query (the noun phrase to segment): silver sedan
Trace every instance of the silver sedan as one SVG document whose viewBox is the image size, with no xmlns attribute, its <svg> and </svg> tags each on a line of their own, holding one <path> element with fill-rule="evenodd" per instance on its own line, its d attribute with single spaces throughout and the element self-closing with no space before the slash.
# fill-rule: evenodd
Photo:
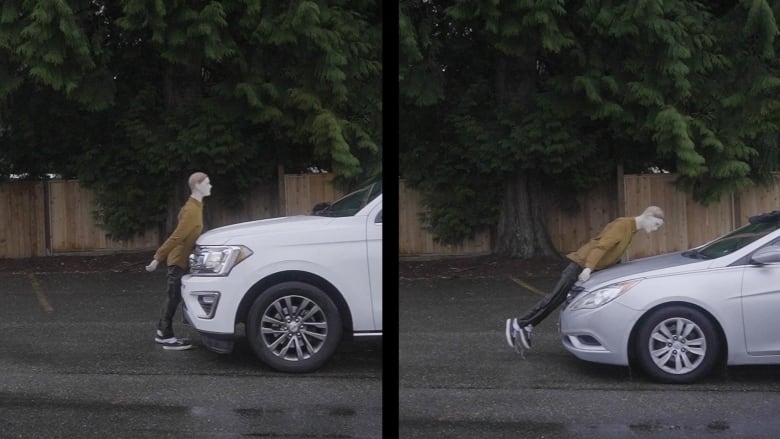
<svg viewBox="0 0 780 439">
<path fill-rule="evenodd" d="M 688 383 L 696 381 L 722 365 L 780 364 L 780 219 L 768 215 L 751 218 L 751 223 L 713 241 L 691 250 L 646 258 L 619 265 L 594 273 L 589 280 L 574 287 L 560 315 L 560 333 L 564 347 L 580 359 L 599 363 L 640 366 L 652 379 L 667 383 Z"/>
</svg>

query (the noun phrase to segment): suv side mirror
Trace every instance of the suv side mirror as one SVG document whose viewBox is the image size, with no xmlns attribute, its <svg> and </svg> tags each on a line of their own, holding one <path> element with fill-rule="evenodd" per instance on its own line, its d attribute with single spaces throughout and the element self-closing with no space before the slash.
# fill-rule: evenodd
<svg viewBox="0 0 780 439">
<path fill-rule="evenodd" d="M 314 205 L 312 212 L 313 215 L 316 215 L 331 206 L 329 202 L 322 202 Z"/>
<path fill-rule="evenodd" d="M 762 248 L 755 252 L 751 257 L 751 263 L 759 265 L 780 263 L 780 245 L 771 245 Z"/>
</svg>

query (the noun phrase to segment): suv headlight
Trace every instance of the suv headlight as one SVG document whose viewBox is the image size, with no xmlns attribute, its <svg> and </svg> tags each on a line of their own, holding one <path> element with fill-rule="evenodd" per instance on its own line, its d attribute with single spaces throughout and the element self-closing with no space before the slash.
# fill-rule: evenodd
<svg viewBox="0 0 780 439">
<path fill-rule="evenodd" d="M 570 306 L 569 310 L 588 309 L 594 309 L 605 305 L 637 285 L 642 279 L 635 279 L 606 286 L 588 293 L 576 299 Z"/>
<path fill-rule="evenodd" d="M 205 246 L 196 246 L 193 252 L 189 256 L 190 273 L 194 275 L 207 276 L 226 276 L 232 269 L 236 265 L 253 254 L 249 248 L 239 245 L 215 246 L 203 245 Z"/>
</svg>

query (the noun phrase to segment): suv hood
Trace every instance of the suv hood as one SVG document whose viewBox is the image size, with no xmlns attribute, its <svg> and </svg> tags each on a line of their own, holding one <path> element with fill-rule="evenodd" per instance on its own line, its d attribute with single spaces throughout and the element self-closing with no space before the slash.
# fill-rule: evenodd
<svg viewBox="0 0 780 439">
<path fill-rule="evenodd" d="M 711 262 L 682 256 L 683 251 L 640 259 L 633 261 L 619 264 L 593 273 L 589 279 L 581 285 L 587 290 L 604 283 L 608 283 L 619 278 L 628 277 L 640 273 L 644 276 L 649 276 L 663 274 L 672 274 L 687 271 L 695 267 L 687 265 L 704 262 L 707 266 Z"/>
<path fill-rule="evenodd" d="M 266 219 L 241 223 L 220 227 L 206 232 L 198 238 L 197 243 L 201 245 L 221 245 L 227 243 L 227 241 L 249 235 L 256 236 L 262 234 L 272 234 L 282 232 L 310 231 L 319 227 L 323 227 L 333 222 L 334 218 L 310 215 L 298 215 L 294 216 Z"/>
</svg>

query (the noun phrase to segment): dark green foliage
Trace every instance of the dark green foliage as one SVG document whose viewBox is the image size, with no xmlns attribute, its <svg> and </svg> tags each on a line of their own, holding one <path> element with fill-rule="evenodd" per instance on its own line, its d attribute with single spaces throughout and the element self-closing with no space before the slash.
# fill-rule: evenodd
<svg viewBox="0 0 780 439">
<path fill-rule="evenodd" d="M 236 203 L 245 192 L 259 184 L 274 184 L 278 164 L 293 172 L 314 165 L 338 174 L 338 185 L 350 186 L 381 173 L 381 18 L 377 1 L 286 1 L 262 2 L 258 0 L 199 1 L 167 0 L 7 0 L 0 9 L 0 172 L 29 172 L 33 176 L 57 172 L 78 178 L 97 191 L 101 221 L 116 238 L 125 238 L 163 221 L 169 203 L 178 204 L 182 182 L 195 170 L 205 171 L 213 178 L 215 202 Z"/>
<path fill-rule="evenodd" d="M 778 168 L 777 140 L 780 126 L 780 75 L 774 54 L 778 30 L 774 18 L 780 7 L 766 1 L 701 3 L 681 0 L 633 1 L 584 0 L 579 2 L 514 0 L 500 3 L 492 0 L 410 1 L 401 1 L 400 33 L 401 141 L 401 169 L 404 177 L 424 191 L 431 210 L 429 223 L 440 241 L 455 243 L 473 234 L 476 229 L 495 224 L 500 213 L 497 206 L 513 174 L 532 174 L 553 195 L 570 200 L 598 184 L 614 179 L 618 164 L 631 174 L 663 169 L 680 175 L 678 184 L 704 203 L 719 199 L 724 193 L 754 184 Z"/>
</svg>

